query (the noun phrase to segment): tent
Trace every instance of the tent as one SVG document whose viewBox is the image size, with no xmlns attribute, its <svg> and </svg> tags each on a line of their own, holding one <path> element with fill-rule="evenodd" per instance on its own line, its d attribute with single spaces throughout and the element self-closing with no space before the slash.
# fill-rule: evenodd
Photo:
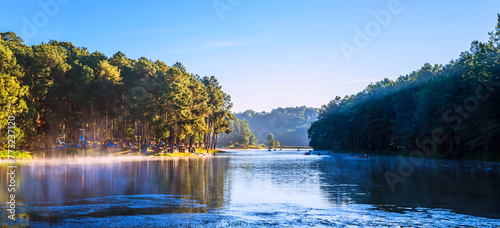
<svg viewBox="0 0 500 228">
<path fill-rule="evenodd" d="M 113 142 L 109 142 L 106 144 L 105 145 L 107 149 L 111 148 L 115 149 L 116 148 L 116 144 L 113 143 Z"/>
</svg>

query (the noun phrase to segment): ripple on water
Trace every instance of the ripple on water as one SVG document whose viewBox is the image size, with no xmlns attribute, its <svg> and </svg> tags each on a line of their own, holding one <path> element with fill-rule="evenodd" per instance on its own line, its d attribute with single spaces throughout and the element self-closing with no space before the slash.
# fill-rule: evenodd
<svg viewBox="0 0 500 228">
<path fill-rule="evenodd" d="M 295 204 L 233 204 L 230 208 L 212 209 L 187 198 L 167 195 L 141 195 L 137 196 L 119 196 L 77 200 L 70 202 L 60 202 L 52 203 L 46 202 L 33 204 L 24 209 L 30 209 L 29 225 L 35 227 L 44 226 L 57 227 L 85 227 L 91 224 L 97 227 L 105 226 L 126 227 L 147 227 L 156 226 L 179 227 L 302 227 L 343 227 L 347 226 L 394 227 L 404 226 L 427 227 L 496 227 L 500 226 L 500 220 L 457 214 L 450 210 L 421 208 L 398 208 L 398 213 L 385 211 L 384 205 L 377 206 L 353 204 L 326 208 L 313 208 Z"/>
</svg>

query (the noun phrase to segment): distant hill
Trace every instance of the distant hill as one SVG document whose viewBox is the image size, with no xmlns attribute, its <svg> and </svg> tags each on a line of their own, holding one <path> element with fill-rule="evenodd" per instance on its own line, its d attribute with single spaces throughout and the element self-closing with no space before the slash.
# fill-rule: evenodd
<svg viewBox="0 0 500 228">
<path fill-rule="evenodd" d="M 257 141 L 256 137 L 250 129 L 247 121 L 243 119 L 236 118 L 231 120 L 230 121 L 230 127 L 231 133 L 229 134 L 222 133 L 218 139 L 217 145 L 222 147 L 233 146 L 241 146 L 256 145 Z"/>
<path fill-rule="evenodd" d="M 269 134 L 272 133 L 276 141 L 279 141 L 281 146 L 307 146 L 309 142 L 307 135 L 307 131 L 313 121 L 317 120 L 318 112 L 318 108 L 314 108 L 303 106 L 297 107 L 280 108 L 274 109 L 270 112 L 256 112 L 252 110 L 248 110 L 244 112 L 233 114 L 239 119 L 245 119 L 248 123 L 252 132 L 255 132 L 255 136 L 259 137 L 259 143 L 266 143 L 266 139 Z"/>
</svg>

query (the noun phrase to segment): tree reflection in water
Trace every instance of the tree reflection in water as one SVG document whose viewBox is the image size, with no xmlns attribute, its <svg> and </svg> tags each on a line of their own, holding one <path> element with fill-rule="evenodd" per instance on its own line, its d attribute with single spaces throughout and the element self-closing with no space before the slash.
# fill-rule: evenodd
<svg viewBox="0 0 500 228">
<path fill-rule="evenodd" d="M 396 156 L 374 156 L 369 159 L 352 158 L 341 154 L 337 154 L 320 162 L 319 168 L 321 172 L 322 188 L 330 202 L 337 204 L 366 204 L 373 205 L 380 209 L 396 212 L 403 210 L 411 210 L 417 208 L 441 208 L 450 209 L 458 213 L 494 218 L 500 218 L 500 196 L 497 191 L 500 187 L 500 167 L 498 163 L 471 161 L 453 161 L 434 159 L 426 159 L 421 166 L 416 166 L 412 175 L 406 178 L 404 182 L 397 184 L 394 192 L 391 191 L 384 176 L 385 171 L 397 172 L 400 162 Z"/>
<path fill-rule="evenodd" d="M 108 157 L 81 163 L 68 160 L 53 162 L 40 162 L 27 163 L 18 167 L 16 179 L 19 184 L 17 191 L 18 213 L 22 212 L 28 220 L 42 220 L 47 221 L 64 219 L 83 216 L 102 217 L 117 215 L 128 215 L 178 213 L 205 213 L 214 208 L 222 208 L 224 201 L 224 187 L 227 158 L 221 157 L 171 157 L 147 159 L 141 158 L 115 162 L 101 159 L 113 159 Z M 7 179 L 3 178 L 0 181 L 0 201 L 8 202 Z M 0 166 L 0 172 L 6 173 L 6 166 Z M 7 216 L 1 216 L 4 223 Z"/>
</svg>

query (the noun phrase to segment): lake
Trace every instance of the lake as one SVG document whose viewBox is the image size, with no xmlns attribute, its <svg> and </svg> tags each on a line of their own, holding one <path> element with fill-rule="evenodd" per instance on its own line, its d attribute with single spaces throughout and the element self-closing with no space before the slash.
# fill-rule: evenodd
<svg viewBox="0 0 500 228">
<path fill-rule="evenodd" d="M 430 226 L 434 227 L 459 226 L 495 227 L 500 225 L 500 163 L 469 161 L 455 161 L 428 159 L 419 160 L 412 173 L 401 182 L 396 183 L 392 191 L 384 175 L 388 171 L 397 174 L 401 159 L 394 156 L 372 156 L 368 158 L 351 157 L 347 154 L 317 155 L 303 155 L 304 151 L 288 150 L 270 152 L 266 150 L 235 150 L 213 156 L 171 157 L 120 157 L 78 158 L 29 162 L 18 165 L 16 172 L 16 215 L 23 217 L 14 223 L 7 219 L 7 204 L 3 203 L 0 214 L 2 224 L 22 224 L 36 227 L 101 226 L 126 227 L 164 226 L 171 227 L 285 227 L 386 226 Z M 8 178 L 0 178 L 0 201 L 9 202 L 7 188 Z M 0 166 L 0 173 L 7 173 L 7 163 Z"/>
</svg>

